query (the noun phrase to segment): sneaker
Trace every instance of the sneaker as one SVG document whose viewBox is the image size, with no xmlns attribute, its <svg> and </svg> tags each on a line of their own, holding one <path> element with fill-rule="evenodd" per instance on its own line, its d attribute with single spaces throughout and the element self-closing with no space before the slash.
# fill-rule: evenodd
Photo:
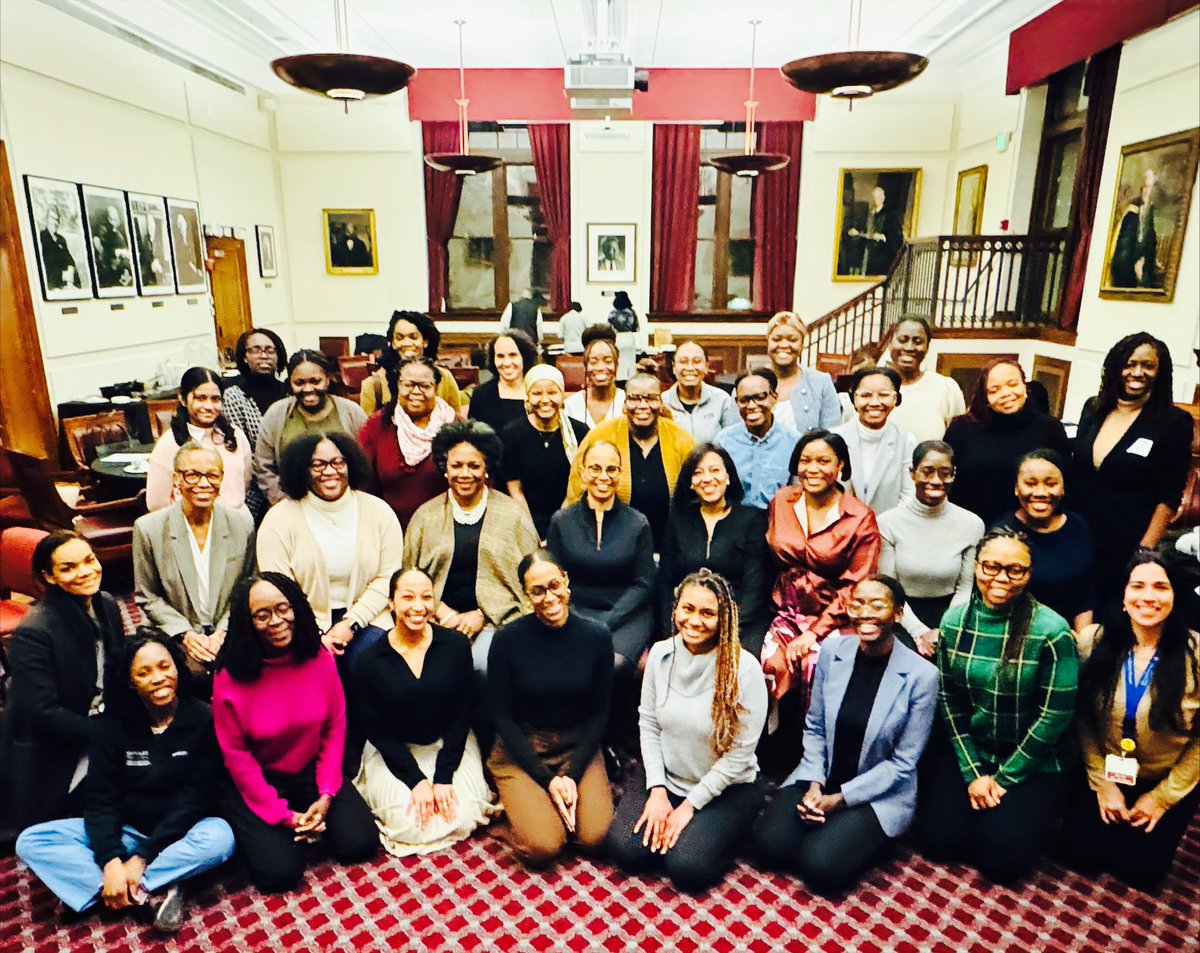
<svg viewBox="0 0 1200 953">
<path fill-rule="evenodd" d="M 178 884 L 170 887 L 161 903 L 156 909 L 153 926 L 162 933 L 176 933 L 182 925 L 186 913 L 183 890 Z"/>
</svg>

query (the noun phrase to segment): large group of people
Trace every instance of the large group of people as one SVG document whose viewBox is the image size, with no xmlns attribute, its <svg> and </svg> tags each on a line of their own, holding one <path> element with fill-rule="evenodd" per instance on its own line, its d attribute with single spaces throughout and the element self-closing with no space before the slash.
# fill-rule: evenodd
<svg viewBox="0 0 1200 953">
<path fill-rule="evenodd" d="M 911 319 L 893 327 L 885 364 L 857 368 L 840 398 L 829 375 L 801 365 L 805 325 L 788 311 L 768 324 L 765 364 L 739 373 L 730 394 L 706 381 L 708 357 L 696 341 L 675 349 L 672 387 L 643 371 L 618 381 L 619 353 L 611 325 L 582 331 L 584 387 L 573 395 L 520 327 L 505 327 L 487 349 L 492 378 L 466 394 L 437 362 L 438 331 L 426 315 L 396 311 L 388 328 L 389 349 L 356 403 L 341 396 L 326 356 L 303 348 L 287 357 L 276 333 L 254 328 L 238 344 L 235 382 L 200 367 L 183 374 L 176 417 L 151 454 L 147 513 L 134 528 L 135 597 L 149 625 L 128 638 L 90 545 L 68 531 L 47 535 L 32 556 L 46 593 L 15 634 L 0 756 L 0 808 L 19 855 L 69 909 L 145 907 L 167 932 L 184 920 L 183 880 L 237 855 L 260 891 L 294 890 L 314 855 L 346 863 L 439 851 L 485 827 L 531 869 L 548 869 L 569 849 L 607 856 L 625 872 L 660 872 L 685 892 L 717 884 L 741 853 L 764 868 L 795 873 L 816 893 L 846 892 L 903 837 L 932 856 L 966 861 L 997 883 L 1022 878 L 1044 852 L 1150 890 L 1164 877 L 1200 798 L 1200 638 L 1194 630 L 1195 594 L 1162 544 L 1185 487 L 1192 423 L 1172 402 L 1171 359 L 1163 342 L 1139 332 L 1114 345 L 1072 443 L 1060 421 L 1034 407 L 1021 365 L 1003 357 L 986 367 L 969 402 L 954 382 L 922 367 L 933 331 Z M 764 752 L 783 737 L 797 756 L 768 767 Z M 609 779 L 625 783 L 615 805 Z"/>
</svg>

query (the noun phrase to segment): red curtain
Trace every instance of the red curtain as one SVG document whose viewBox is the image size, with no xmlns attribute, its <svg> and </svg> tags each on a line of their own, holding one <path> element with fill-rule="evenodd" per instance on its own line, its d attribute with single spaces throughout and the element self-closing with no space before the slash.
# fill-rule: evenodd
<svg viewBox="0 0 1200 953">
<path fill-rule="evenodd" d="M 569 125 L 564 124 L 529 124 L 528 131 L 542 209 L 552 245 L 550 287 L 550 308 L 558 313 L 566 312 L 571 300 L 570 215 L 570 154 Z"/>
<path fill-rule="evenodd" d="M 1093 56 L 1088 65 L 1086 84 L 1088 103 L 1081 150 L 1074 180 L 1071 219 L 1069 224 L 1068 271 L 1059 312 L 1059 328 L 1070 329 L 1076 326 L 1082 301 L 1088 258 L 1099 201 L 1100 180 L 1105 154 L 1121 53 L 1121 45 L 1117 44 Z"/>
<path fill-rule="evenodd" d="M 452 234 L 461 196 L 462 184 L 460 176 L 452 173 L 438 172 L 425 165 L 424 173 L 429 289 L 429 311 L 443 312 L 443 302 L 448 292 L 448 242 Z M 453 152 L 459 150 L 458 124 L 454 122 L 423 122 L 422 127 L 423 150 L 425 154 Z"/>
<path fill-rule="evenodd" d="M 755 250 L 752 289 L 754 308 L 768 312 L 793 310 L 797 256 L 797 225 L 803 122 L 769 122 L 760 124 L 756 151 L 763 153 L 781 153 L 790 156 L 790 163 L 783 170 L 761 174 L 753 181 L 751 219 Z"/>
<path fill-rule="evenodd" d="M 654 128 L 651 236 L 651 287 L 650 306 L 652 311 L 679 312 L 689 311 L 693 306 L 699 188 L 700 152 L 700 126 L 679 124 L 656 124 Z"/>
</svg>

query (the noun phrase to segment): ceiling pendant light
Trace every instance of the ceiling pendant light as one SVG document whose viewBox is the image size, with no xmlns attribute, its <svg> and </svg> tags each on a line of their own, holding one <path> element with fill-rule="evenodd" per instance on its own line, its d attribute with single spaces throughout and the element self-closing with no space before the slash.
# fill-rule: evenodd
<svg viewBox="0 0 1200 953">
<path fill-rule="evenodd" d="M 389 58 L 350 54 L 346 0 L 334 0 L 334 16 L 338 47 L 338 53 L 313 53 L 279 58 L 271 62 L 272 71 L 283 81 L 297 88 L 341 102 L 348 113 L 348 103 L 393 93 L 405 88 L 418 71 L 412 66 Z"/>
<path fill-rule="evenodd" d="M 755 115 L 758 104 L 754 97 L 756 40 L 757 28 L 761 21 L 751 19 L 752 37 L 748 99 L 744 103 L 746 110 L 746 119 L 745 144 L 743 153 L 721 156 L 710 159 L 710 164 L 723 172 L 744 177 L 753 177 L 763 172 L 775 171 L 788 165 L 790 158 L 787 154 L 773 153 L 755 153 Z"/>
<path fill-rule="evenodd" d="M 502 160 L 498 157 L 480 154 L 469 154 L 469 132 L 467 116 L 468 99 L 465 92 L 465 76 L 462 33 L 465 20 L 455 20 L 459 32 L 460 83 L 460 95 L 455 101 L 458 111 L 459 139 L 459 152 L 451 153 L 431 153 L 424 156 L 425 163 L 434 170 L 442 172 L 452 172 L 461 176 L 473 175 L 494 170 L 502 164 Z"/>
<path fill-rule="evenodd" d="M 851 49 L 844 52 L 830 53 L 795 59 L 780 68 L 787 80 L 798 89 L 815 94 L 828 94 L 834 98 L 849 100 L 851 110 L 854 100 L 895 88 L 914 79 L 924 71 L 929 62 L 926 57 L 913 53 Z M 861 36 L 862 0 L 850 0 L 850 24 L 847 45 L 857 47 Z"/>
</svg>

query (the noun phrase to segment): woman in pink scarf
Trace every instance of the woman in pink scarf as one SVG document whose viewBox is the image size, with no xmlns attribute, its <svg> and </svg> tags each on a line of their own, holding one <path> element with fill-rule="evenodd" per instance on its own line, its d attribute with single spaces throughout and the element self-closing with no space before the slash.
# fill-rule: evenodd
<svg viewBox="0 0 1200 953">
<path fill-rule="evenodd" d="M 359 440 L 371 463 L 377 494 L 391 506 L 404 527 L 422 504 L 444 492 L 446 483 L 431 458 L 431 443 L 434 436 L 443 426 L 455 419 L 456 413 L 436 392 L 438 376 L 435 364 L 426 357 L 413 357 L 402 361 L 388 375 L 389 392 L 393 395 L 383 408 L 369 417 L 359 434 Z"/>
</svg>

